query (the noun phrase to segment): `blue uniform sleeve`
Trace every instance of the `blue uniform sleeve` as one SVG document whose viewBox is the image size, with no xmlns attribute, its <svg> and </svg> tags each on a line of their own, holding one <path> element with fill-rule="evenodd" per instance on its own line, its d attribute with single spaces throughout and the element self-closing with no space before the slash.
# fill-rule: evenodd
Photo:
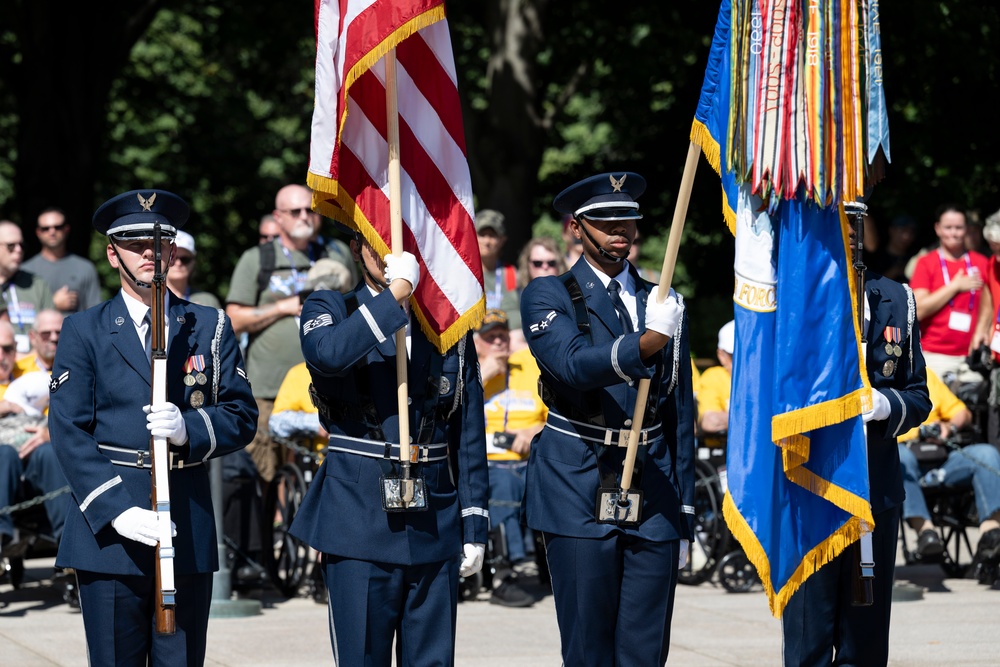
<svg viewBox="0 0 1000 667">
<path fill-rule="evenodd" d="M 572 302 L 564 285 L 556 277 L 545 277 L 531 281 L 524 291 L 521 300 L 522 328 L 532 353 L 540 366 L 562 383 L 585 391 L 623 382 L 631 383 L 639 378 L 652 378 L 654 367 L 642 362 L 639 349 L 640 333 L 627 334 L 607 343 L 591 343 L 578 327 Z"/>
<path fill-rule="evenodd" d="M 96 372 L 102 360 L 97 359 L 94 348 L 87 343 L 87 337 L 77 328 L 78 316 L 65 319 L 61 330 L 57 354 L 53 366 L 49 414 L 51 441 L 74 498 L 92 531 L 96 534 L 126 509 L 134 506 L 147 507 L 150 499 L 132 497 L 115 467 L 99 450 L 93 434 L 96 422 Z"/>
<path fill-rule="evenodd" d="M 696 451 L 694 424 L 695 413 L 690 355 L 688 316 L 685 310 L 680 340 L 674 343 L 680 345 L 678 371 L 678 382 L 670 398 L 674 402 L 677 418 L 675 435 L 676 439 L 676 468 L 681 501 L 681 534 L 684 539 L 693 540 L 695 512 L 695 475 L 694 470 Z M 669 376 L 669 362 L 664 374 Z M 669 382 L 669 377 L 665 377 L 664 382 Z"/>
<path fill-rule="evenodd" d="M 461 511 L 464 543 L 486 543 L 489 526 L 488 502 L 489 490 L 489 481 L 486 454 L 484 401 L 482 385 L 479 378 L 478 365 L 472 334 L 468 334 L 465 341 L 462 403 L 452 416 L 449 426 L 449 449 L 455 453 L 451 460 L 457 467 L 457 486 Z"/>
<path fill-rule="evenodd" d="M 343 296 L 338 292 L 331 290 L 321 290 L 310 295 L 304 303 L 300 317 L 300 339 L 304 357 L 311 371 L 327 376 L 343 376 L 356 364 L 363 359 L 379 344 L 392 338 L 395 332 L 406 325 L 408 317 L 387 289 L 366 303 L 361 304 L 356 311 L 348 316 Z"/>
</svg>

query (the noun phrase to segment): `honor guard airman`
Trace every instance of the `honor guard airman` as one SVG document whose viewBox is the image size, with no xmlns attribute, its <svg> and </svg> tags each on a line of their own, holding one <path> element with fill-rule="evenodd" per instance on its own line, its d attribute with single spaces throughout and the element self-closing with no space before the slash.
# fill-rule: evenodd
<svg viewBox="0 0 1000 667">
<path fill-rule="evenodd" d="M 896 438 L 925 421 L 931 409 L 914 296 L 909 287 L 868 271 L 864 274 L 863 333 L 867 344 L 865 360 L 873 398 L 872 410 L 865 412 L 871 509 L 875 525 L 869 537 L 870 555 L 857 548 L 848 548 L 805 580 L 789 600 L 782 614 L 784 667 L 800 667 L 832 664 L 883 667 L 888 663 L 890 615 L 901 508 L 904 497 L 903 478 Z M 869 581 L 871 596 L 855 594 L 861 584 L 859 574 Z M 865 267 L 858 257 L 855 266 Z M 852 243 L 858 230 L 852 229 Z"/>
<path fill-rule="evenodd" d="M 291 533 L 324 554 L 323 565 L 329 596 L 329 624 L 335 664 L 350 667 L 390 667 L 395 639 L 399 665 L 453 665 L 459 576 L 472 576 L 482 565 L 488 526 L 488 489 L 483 394 L 471 332 L 442 356 L 404 309 L 419 277 L 419 265 L 411 253 L 381 259 L 359 235 L 350 243 L 355 261 L 360 262 L 364 278 L 348 296 L 332 290 L 315 291 L 302 307 L 300 341 L 312 381 L 311 393 L 323 427 L 330 434 L 325 459 L 294 519 Z M 398 355 L 407 355 L 410 451 L 407 467 L 401 462 L 396 364 Z M 395 333 L 406 326 L 406 349 L 397 349 Z"/>
<path fill-rule="evenodd" d="M 626 259 L 641 217 L 637 200 L 646 187 L 639 174 L 624 172 L 592 176 L 569 187 L 555 198 L 554 207 L 571 218 L 569 231 L 583 243 L 584 256 L 563 276 L 536 278 L 524 291 L 521 301 L 523 330 L 541 371 L 542 397 L 549 409 L 546 425 L 533 442 L 528 465 L 524 506 L 528 527 L 543 532 L 561 638 L 563 664 L 572 666 L 661 665 L 666 662 L 677 572 L 685 562 L 693 528 L 694 468 L 694 409 L 687 325 L 682 299 L 672 291 L 662 303 L 656 302 L 655 287 L 642 279 Z M 643 377 L 650 381 L 632 483 L 624 499 L 632 499 L 627 507 L 608 502 L 618 496 L 639 382 Z"/>
<path fill-rule="evenodd" d="M 189 206 L 177 195 L 161 190 L 142 190 L 123 193 L 104 203 L 93 216 L 94 229 L 108 237 L 107 258 L 121 278 L 121 291 L 110 300 L 65 319 L 52 373 L 49 422 L 53 444 L 70 486 L 75 506 L 67 519 L 56 562 L 58 566 L 76 569 L 90 665 L 203 665 L 214 570 L 218 569 L 218 551 L 207 461 L 245 447 L 255 433 L 257 411 L 233 329 L 223 311 L 195 305 L 166 292 L 163 302 L 164 337 L 152 332 L 153 283 L 162 280 L 172 252 L 174 235 L 188 220 Z M 168 442 L 169 515 L 175 526 L 170 550 L 157 547 L 164 507 L 151 510 L 151 437 Z M 156 562 L 173 561 L 175 634 L 154 633 Z M 162 378 L 152 378 L 151 357 L 165 368 L 166 401 L 151 403 L 152 389 Z M 160 237 L 161 267 L 156 267 L 155 237 Z M 194 370 L 195 384 L 183 381 Z"/>
</svg>

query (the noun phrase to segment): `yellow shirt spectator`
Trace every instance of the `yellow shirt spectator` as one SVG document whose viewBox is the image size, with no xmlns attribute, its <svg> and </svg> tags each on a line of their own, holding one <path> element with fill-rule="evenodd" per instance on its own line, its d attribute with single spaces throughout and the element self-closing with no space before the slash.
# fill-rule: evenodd
<svg viewBox="0 0 1000 667">
<path fill-rule="evenodd" d="M 313 451 L 322 451 L 326 446 L 327 440 L 319 434 L 319 426 L 318 411 L 312 403 L 308 391 L 311 380 L 306 364 L 302 362 L 289 369 L 278 390 L 269 422 L 270 431 L 281 438 L 312 437 Z"/>
<path fill-rule="evenodd" d="M 923 424 L 924 425 L 942 422 L 950 422 L 959 413 L 967 409 L 965 404 L 953 393 L 934 371 L 927 367 L 927 387 L 932 406 L 930 414 Z M 898 442 L 905 442 L 917 439 L 919 435 L 919 427 L 916 427 L 898 437 Z"/>
<path fill-rule="evenodd" d="M 513 431 L 540 425 L 545 423 L 548 411 L 538 394 L 538 380 L 540 371 L 529 349 L 525 348 L 511 354 L 508 361 L 508 376 L 498 376 L 487 382 L 484 389 L 488 460 L 520 460 L 525 458 L 507 449 L 492 446 L 490 436 L 497 432 Z"/>
</svg>

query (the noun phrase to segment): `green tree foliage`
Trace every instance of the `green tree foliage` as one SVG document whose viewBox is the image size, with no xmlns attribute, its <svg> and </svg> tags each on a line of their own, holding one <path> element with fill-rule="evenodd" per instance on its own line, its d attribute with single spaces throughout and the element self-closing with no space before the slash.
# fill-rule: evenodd
<svg viewBox="0 0 1000 667">
<path fill-rule="evenodd" d="M 88 232 L 93 209 L 111 194 L 135 187 L 163 187 L 182 193 L 194 208 L 190 228 L 197 238 L 199 283 L 224 297 L 232 268 L 243 249 L 255 243 L 258 218 L 272 209 L 274 193 L 284 183 L 305 182 L 314 74 L 313 2 L 274 3 L 221 0 L 109 0 L 97 11 L 87 3 L 63 3 L 52 0 L 0 0 L 0 215 L 31 226 L 41 207 L 57 204 L 71 212 L 73 249 L 104 264 L 104 243 Z M 511 260 L 534 226 L 556 234 L 559 227 L 550 201 L 563 187 L 594 172 L 629 169 L 643 174 L 649 185 L 643 199 L 643 266 L 659 270 L 717 11 L 716 3 L 608 3 L 543 0 L 447 0 L 465 116 L 467 147 L 477 205 L 505 212 L 511 231 L 507 249 Z M 1000 15 L 991 1 L 884 3 L 881 24 L 893 161 L 869 202 L 877 220 L 908 212 L 922 222 L 928 241 L 931 211 L 944 200 L 956 200 L 987 215 L 1000 206 L 994 95 L 998 74 Z M 703 160 L 697 175 L 674 284 L 689 299 L 696 354 L 711 357 L 717 328 L 732 316 L 732 241 L 722 221 L 718 180 Z"/>
</svg>

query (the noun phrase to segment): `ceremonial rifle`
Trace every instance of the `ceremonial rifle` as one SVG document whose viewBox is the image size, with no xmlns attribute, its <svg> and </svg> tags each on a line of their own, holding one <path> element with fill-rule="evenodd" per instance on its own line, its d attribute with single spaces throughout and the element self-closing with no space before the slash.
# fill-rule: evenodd
<svg viewBox="0 0 1000 667">
<path fill-rule="evenodd" d="M 854 563 L 853 606 L 870 606 L 874 603 L 873 590 L 874 566 L 871 527 L 861 519 L 861 536 L 856 545 Z M 866 267 L 863 261 L 864 219 L 868 207 L 861 202 L 849 202 L 844 205 L 845 213 L 849 216 L 853 216 L 854 236 L 853 251 L 853 267 L 856 272 L 857 288 L 857 316 L 862 346 L 866 348 L 867 344 L 864 317 L 866 295 L 864 274 Z"/>
<path fill-rule="evenodd" d="M 155 614 L 155 628 L 158 635 L 171 635 L 175 634 L 175 615 L 174 548 L 172 542 L 172 530 L 169 481 L 170 459 L 167 438 L 151 436 L 152 509 L 158 514 L 159 539 L 156 549 L 155 578 L 156 593 Z M 165 336 L 164 301 L 166 287 L 162 253 L 160 223 L 154 225 L 154 273 L 153 277 L 150 320 L 151 334 L 151 405 L 161 404 L 167 401 L 166 370 L 167 361 Z"/>
</svg>

